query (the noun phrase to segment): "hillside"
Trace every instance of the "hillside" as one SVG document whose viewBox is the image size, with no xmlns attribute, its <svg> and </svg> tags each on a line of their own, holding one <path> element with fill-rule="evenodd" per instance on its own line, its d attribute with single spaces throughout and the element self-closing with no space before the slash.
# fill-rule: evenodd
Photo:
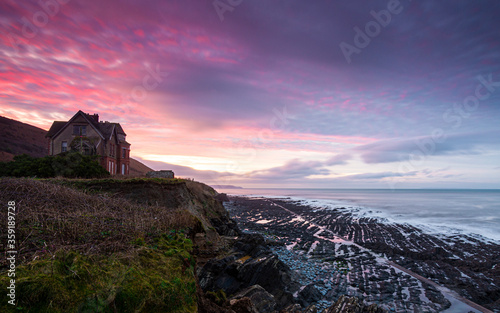
<svg viewBox="0 0 500 313">
<path fill-rule="evenodd" d="M 40 128 L 8 118 L 0 116 L 0 161 L 11 161 L 14 155 L 27 154 L 34 157 L 42 157 L 47 155 L 47 140 L 45 137 L 46 131 Z"/>
<path fill-rule="evenodd" d="M 14 156 L 23 154 L 27 154 L 33 157 L 42 157 L 47 155 L 47 138 L 45 138 L 46 130 L 34 126 L 1 116 L 0 117 L 0 162 L 7 162 L 12 161 Z M 140 162 L 131 158 L 130 163 L 130 176 L 143 176 L 152 169 Z"/>
<path fill-rule="evenodd" d="M 146 173 L 153 170 L 144 164 L 135 159 L 131 158 L 130 159 L 130 165 L 129 163 L 130 169 L 130 175 L 133 176 L 145 176 Z"/>
</svg>

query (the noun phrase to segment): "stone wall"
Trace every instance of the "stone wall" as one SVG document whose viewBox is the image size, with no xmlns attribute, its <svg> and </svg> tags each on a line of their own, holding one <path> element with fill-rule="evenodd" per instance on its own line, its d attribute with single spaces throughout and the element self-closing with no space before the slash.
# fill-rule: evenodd
<svg viewBox="0 0 500 313">
<path fill-rule="evenodd" d="M 174 172 L 171 170 L 162 170 L 158 171 L 151 171 L 146 174 L 146 177 L 151 178 L 174 178 Z"/>
</svg>

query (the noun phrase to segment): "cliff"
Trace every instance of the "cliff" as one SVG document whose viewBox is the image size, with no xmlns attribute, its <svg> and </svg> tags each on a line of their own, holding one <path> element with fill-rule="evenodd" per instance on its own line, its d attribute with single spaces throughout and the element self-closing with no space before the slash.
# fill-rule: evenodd
<svg viewBox="0 0 500 313">
<path fill-rule="evenodd" d="M 51 179 L 45 180 L 2 178 L 0 182 L 0 202 L 15 203 L 15 221 L 14 247 L 3 247 L 8 257 L 10 250 L 16 249 L 14 277 L 7 276 L 12 267 L 3 257 L 0 267 L 0 285 L 8 286 L 15 280 L 14 296 L 1 295 L 0 310 L 4 312 L 14 311 L 29 312 L 249 312 L 317 312 L 314 306 L 303 309 L 292 295 L 300 288 L 294 281 L 294 273 L 272 253 L 267 242 L 260 235 L 245 235 L 240 232 L 219 199 L 225 199 L 210 187 L 198 182 L 176 179 L 110 179 L 88 180 Z M 301 291 L 299 298 L 306 304 L 311 295 Z M 7 210 L 1 210 L 0 217 L 3 221 L 9 220 Z M 7 242 L 6 228 L 2 228 L 2 244 Z"/>
<path fill-rule="evenodd" d="M 168 310 L 172 312 L 197 312 L 195 260 L 192 254 L 193 246 L 188 234 L 201 225 L 200 221 L 183 207 L 167 207 L 154 204 L 146 205 L 115 194 L 75 187 L 92 181 L 13 179 L 0 179 L 0 198 L 2 203 L 15 202 L 14 229 L 13 247 L 7 250 L 16 250 L 17 254 L 7 253 L 15 256 L 15 268 L 8 267 L 3 257 L 0 269 L 0 285 L 9 286 L 13 278 L 15 287 L 12 299 L 8 299 L 5 292 L 1 295 L 0 312 L 104 312 L 108 311 L 131 312 L 139 310 L 145 312 Z M 125 192 L 130 184 L 124 181 L 102 180 L 109 187 L 123 185 Z M 6 228 L 2 228 L 2 244 L 7 242 Z M 8 219 L 6 210 L 1 210 L 2 222 Z M 8 277 L 7 271 L 12 269 L 15 276 Z M 7 300 L 14 300 L 11 305 Z"/>
</svg>

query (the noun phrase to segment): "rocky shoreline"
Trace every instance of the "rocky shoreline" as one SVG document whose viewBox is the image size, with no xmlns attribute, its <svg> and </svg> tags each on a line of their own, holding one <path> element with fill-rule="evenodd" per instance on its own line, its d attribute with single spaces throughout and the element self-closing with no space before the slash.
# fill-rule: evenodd
<svg viewBox="0 0 500 313">
<path fill-rule="evenodd" d="M 356 218 L 348 209 L 319 210 L 288 199 L 231 197 L 225 207 L 243 232 L 264 234 L 266 243 L 240 244 L 229 253 L 227 259 L 219 258 L 208 262 L 199 273 L 200 284 L 204 290 L 229 290 L 230 295 L 234 291 L 259 285 L 273 296 L 276 303 L 273 309 L 284 309 L 286 304 L 295 303 L 301 307 L 334 312 L 331 306 L 335 301 L 356 298 L 362 303 L 375 304 L 374 310 L 385 310 L 389 312 L 486 312 L 500 312 L 500 270 L 497 266 L 500 256 L 500 245 L 492 242 L 482 242 L 472 236 L 437 237 L 426 234 L 417 228 L 407 225 L 383 223 L 371 218 Z M 277 271 L 258 273 L 263 259 L 273 264 Z M 457 300 L 460 296 L 482 305 L 474 308 Z M 412 276 L 387 262 L 394 262 L 417 274 Z M 278 285 L 279 294 L 269 289 L 272 284 Z M 415 277 L 420 275 L 429 279 L 428 283 Z M 244 279 L 241 273 L 253 273 Z M 266 247 L 250 251 L 257 246 Z M 267 283 L 261 279 L 272 279 Z M 246 281 L 244 287 L 240 281 Z"/>
</svg>

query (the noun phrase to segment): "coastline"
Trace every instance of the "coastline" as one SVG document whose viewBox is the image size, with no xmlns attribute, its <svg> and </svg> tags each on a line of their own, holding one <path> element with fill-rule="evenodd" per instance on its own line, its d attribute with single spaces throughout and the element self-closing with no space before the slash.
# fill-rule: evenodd
<svg viewBox="0 0 500 313">
<path fill-rule="evenodd" d="M 230 201 L 224 205 L 243 231 L 263 234 L 269 239 L 277 242 L 272 249 L 290 268 L 299 274 L 303 288 L 315 295 L 312 299 L 320 309 L 341 295 L 356 296 L 369 304 L 374 303 L 391 312 L 419 311 L 428 312 L 463 312 L 464 307 L 473 312 L 486 312 L 491 309 L 498 313 L 500 306 L 496 294 L 500 292 L 498 269 L 493 265 L 499 262 L 500 246 L 493 242 L 483 242 L 469 235 L 433 236 L 414 226 L 394 223 L 382 223 L 376 219 L 368 217 L 357 217 L 348 209 L 318 210 L 299 201 L 288 198 L 230 196 Z M 393 262 L 416 274 L 429 279 L 436 284 L 453 291 L 444 295 L 436 287 L 420 280 L 391 265 L 388 261 Z M 462 297 L 483 305 L 488 308 L 476 310 L 453 299 Z M 450 298 L 455 291 L 458 297 Z"/>
<path fill-rule="evenodd" d="M 500 220 L 499 209 L 500 189 L 478 189 L 400 189 L 396 190 L 380 189 L 329 189 L 251 188 L 238 190 L 224 189 L 218 191 L 235 196 L 272 198 L 277 199 L 284 199 L 297 202 L 320 210 L 347 209 L 355 216 L 361 218 L 375 218 L 382 222 L 405 224 L 409 224 L 416 227 L 427 234 L 436 236 L 467 235 L 474 237 L 478 240 L 500 244 Z"/>
</svg>

